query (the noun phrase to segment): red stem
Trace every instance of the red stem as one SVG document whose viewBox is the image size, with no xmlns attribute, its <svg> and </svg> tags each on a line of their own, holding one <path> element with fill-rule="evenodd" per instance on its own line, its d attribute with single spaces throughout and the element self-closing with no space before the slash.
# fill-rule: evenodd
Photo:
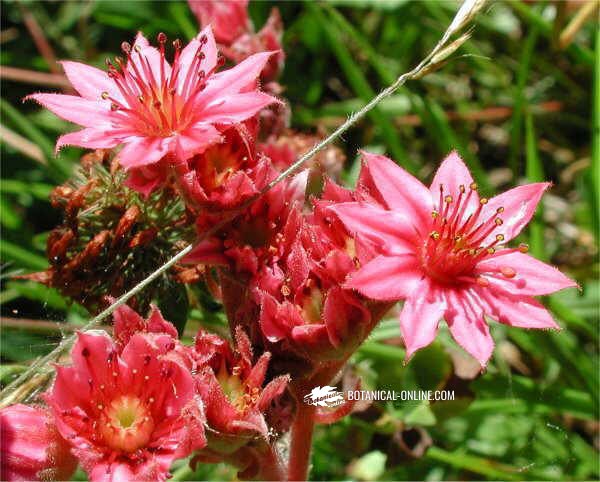
<svg viewBox="0 0 600 482">
<path fill-rule="evenodd" d="M 312 377 L 303 380 L 299 380 L 291 387 L 297 402 L 297 412 L 291 430 L 291 440 L 288 470 L 288 481 L 306 481 L 308 477 L 312 440 L 316 418 L 316 407 L 305 403 L 304 396 L 317 386 L 323 386 L 328 384 L 345 363 L 350 353 L 341 360 L 323 364 Z M 372 321 L 367 333 L 371 331 L 379 320 L 394 304 L 376 304 L 372 309 Z"/>
<path fill-rule="evenodd" d="M 273 446 L 269 446 L 269 450 L 265 453 L 261 459 L 261 467 L 260 472 L 262 480 L 271 481 L 283 481 L 285 478 L 285 474 L 280 459 Z"/>
<path fill-rule="evenodd" d="M 288 481 L 306 481 L 308 477 L 308 473 L 315 420 L 314 418 L 316 407 L 312 405 L 305 404 L 302 397 L 298 397 L 297 400 L 298 405 L 297 412 L 291 431 L 291 441 L 288 474 Z"/>
</svg>

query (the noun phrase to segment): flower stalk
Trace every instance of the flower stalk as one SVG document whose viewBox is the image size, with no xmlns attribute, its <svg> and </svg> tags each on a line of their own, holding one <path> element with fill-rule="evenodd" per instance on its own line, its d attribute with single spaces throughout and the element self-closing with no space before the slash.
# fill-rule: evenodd
<svg viewBox="0 0 600 482">
<path fill-rule="evenodd" d="M 316 407 L 302 402 L 304 395 L 309 392 L 302 392 L 297 395 L 298 407 L 297 413 L 291 431 L 291 441 L 287 480 L 292 481 L 303 481 L 308 479 L 312 441 L 314 431 Z"/>
</svg>

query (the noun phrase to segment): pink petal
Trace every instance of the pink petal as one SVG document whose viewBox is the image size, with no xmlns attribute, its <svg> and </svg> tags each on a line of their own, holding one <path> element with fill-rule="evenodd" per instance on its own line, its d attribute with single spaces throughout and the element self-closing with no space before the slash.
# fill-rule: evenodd
<svg viewBox="0 0 600 482">
<path fill-rule="evenodd" d="M 89 385 L 87 385 L 87 381 L 90 377 L 87 371 L 83 371 L 78 367 L 67 367 L 58 365 L 55 369 L 56 371 L 56 377 L 51 389 L 45 396 L 45 400 L 50 406 L 54 408 L 55 413 L 60 410 L 78 407 L 85 407 L 90 403 L 89 396 Z M 57 426 L 60 432 L 64 437 L 68 437 L 73 431 L 69 421 L 65 421 L 61 416 L 55 416 Z"/>
<path fill-rule="evenodd" d="M 259 358 L 256 363 L 251 369 L 249 374 L 247 376 L 245 382 L 250 389 L 257 387 L 261 388 L 265 379 L 269 363 L 271 356 L 271 352 L 264 352 Z"/>
<path fill-rule="evenodd" d="M 133 309 L 126 305 L 122 305 L 113 312 L 113 336 L 116 341 L 124 345 L 128 342 L 132 335 L 145 329 L 146 323 L 144 319 Z"/>
<path fill-rule="evenodd" d="M 362 340 L 364 333 L 371 319 L 370 313 L 361 301 L 352 292 L 341 289 L 339 286 L 335 286 L 328 290 L 326 299 L 323 305 L 322 318 L 325 323 L 329 340 L 334 347 L 338 347 L 343 344 L 348 345 L 355 341 Z"/>
<path fill-rule="evenodd" d="M 143 195 L 146 199 L 149 194 L 167 179 L 167 169 L 163 166 L 159 164 L 154 164 L 135 168 L 131 168 L 128 172 L 128 176 L 124 183 L 128 187 Z"/>
<path fill-rule="evenodd" d="M 197 154 L 200 154 L 210 146 L 221 141 L 222 137 L 218 130 L 213 126 L 209 124 L 198 124 L 186 129 L 177 135 L 176 139 L 177 147 L 177 154 L 180 160 L 185 161 Z"/>
<path fill-rule="evenodd" d="M 262 52 L 250 56 L 232 68 L 218 73 L 208 78 L 206 87 L 200 99 L 205 105 L 221 97 L 239 93 L 255 85 L 258 77 L 270 57 L 275 52 Z"/>
<path fill-rule="evenodd" d="M 251 25 L 248 17 L 247 8 L 248 0 L 230 0 L 225 2 L 218 0 L 189 0 L 188 2 L 191 10 L 196 16 L 202 25 L 206 25 L 211 24 L 214 29 L 217 40 L 222 44 L 229 45 L 240 36 L 251 29 Z"/>
<path fill-rule="evenodd" d="M 111 338 L 103 331 L 90 330 L 86 332 L 79 332 L 77 340 L 71 352 L 71 357 L 73 364 L 79 374 L 85 379 L 89 378 L 93 379 L 94 383 L 101 384 L 110 379 L 110 368 L 106 362 L 110 355 L 116 353 L 116 347 Z"/>
<path fill-rule="evenodd" d="M 164 319 L 158 307 L 154 305 L 152 305 L 151 313 L 147 320 L 147 328 L 148 332 L 155 333 L 164 333 L 169 335 L 176 340 L 178 338 L 178 334 L 177 330 L 173 324 L 168 321 Z"/>
<path fill-rule="evenodd" d="M 265 107 L 271 104 L 280 102 L 277 98 L 261 92 L 256 91 L 252 92 L 232 94 L 218 100 L 216 103 L 207 106 L 201 113 L 202 122 L 224 124 L 233 124 L 242 122 L 250 118 Z"/>
<path fill-rule="evenodd" d="M 550 187 L 552 183 L 533 183 L 514 188 L 490 199 L 482 210 L 481 219 L 491 219 L 495 217 L 500 217 L 504 223 L 491 233 L 482 244 L 484 246 L 495 239 L 496 234 L 503 234 L 505 241 L 509 241 L 518 235 L 524 227 L 528 224 L 535 212 L 537 205 L 546 189 Z M 502 213 L 496 214 L 499 208 L 503 209 Z"/>
<path fill-rule="evenodd" d="M 442 186 L 444 195 L 452 195 L 455 201 L 457 200 L 461 190 L 461 185 L 465 191 L 463 198 L 469 193 L 471 184 L 474 182 L 469 170 L 456 151 L 452 151 L 444 160 L 438 169 L 430 186 L 430 190 L 433 200 L 438 200 L 440 193 L 440 186 Z M 479 203 L 479 196 L 476 191 L 469 196 L 468 206 L 463 215 L 463 219 L 470 214 L 475 211 Z"/>
<path fill-rule="evenodd" d="M 145 166 L 156 162 L 163 158 L 169 151 L 169 145 L 172 140 L 171 138 L 163 139 L 165 138 L 135 138 L 127 142 L 118 155 L 119 161 L 123 167 L 128 168 Z"/>
<path fill-rule="evenodd" d="M 193 61 L 198 52 L 198 49 L 201 45 L 199 38 L 206 36 L 207 41 L 201 49 L 204 56 L 201 62 L 202 70 L 206 73 L 211 72 L 215 67 L 217 62 L 218 52 L 217 48 L 211 27 L 209 26 L 205 28 L 182 49 L 178 62 L 179 70 L 177 78 L 177 83 L 178 91 L 181 92 Z"/>
<path fill-rule="evenodd" d="M 387 157 L 362 151 L 362 156 L 365 162 L 363 169 L 368 170 L 377 189 L 390 209 L 405 213 L 408 218 L 412 220 L 414 225 L 418 227 L 431 225 L 432 199 L 428 189 L 418 180 Z"/>
<path fill-rule="evenodd" d="M 489 308 L 486 309 L 487 314 L 496 320 L 507 325 L 521 328 L 542 329 L 560 329 L 550 314 L 543 305 L 533 298 L 525 296 L 521 297 L 488 296 L 484 298 Z"/>
<path fill-rule="evenodd" d="M 206 413 L 208 424 L 211 428 L 223 431 L 229 431 L 231 422 L 237 418 L 237 411 L 223 391 L 223 389 L 211 369 L 207 369 L 201 373 L 198 385 L 199 392 L 205 405 Z"/>
<path fill-rule="evenodd" d="M 178 417 L 182 409 L 194 397 L 194 382 L 190 373 L 179 363 L 160 356 L 159 348 L 151 342 L 152 338 L 145 334 L 138 333 L 133 335 L 124 348 L 121 356 L 127 367 L 131 370 L 131 374 L 120 373 L 123 380 L 126 375 L 130 375 L 134 383 L 137 373 L 141 374 L 137 378 L 147 375 L 151 381 L 147 384 L 142 385 L 139 389 L 142 394 L 150 395 L 155 393 L 154 398 L 161 401 L 161 408 L 167 416 Z"/>
<path fill-rule="evenodd" d="M 289 279 L 289 284 L 293 292 L 294 292 L 304 284 L 308 277 L 310 271 L 309 260 L 308 256 L 300 241 L 298 239 L 294 244 L 286 262 Z"/>
<path fill-rule="evenodd" d="M 261 392 L 259 400 L 257 404 L 259 410 L 263 411 L 267 410 L 271 401 L 281 395 L 287 386 L 290 381 L 289 375 L 283 375 L 275 378 L 268 383 Z"/>
<path fill-rule="evenodd" d="M 158 85 L 160 81 L 161 64 L 163 60 L 159 50 L 151 45 L 141 32 L 138 32 L 131 52 L 130 61 L 134 63 L 143 78 L 148 80 L 148 67 L 152 76 Z M 169 78 L 171 71 L 171 67 L 165 59 L 163 65 L 165 74 L 165 78 Z M 126 68 L 135 74 L 135 71 L 129 62 Z"/>
<path fill-rule="evenodd" d="M 435 338 L 438 328 L 439 322 L 443 316 L 446 306 L 445 300 L 440 295 L 436 296 L 430 287 L 429 282 L 425 281 L 416 286 L 412 296 L 407 299 L 400 314 L 400 327 L 402 335 L 406 348 L 406 357 L 409 358 L 419 349 L 429 345 Z"/>
<path fill-rule="evenodd" d="M 526 254 L 518 252 L 511 252 L 503 255 L 501 250 L 497 255 L 482 261 L 477 265 L 477 272 L 484 276 L 490 283 L 490 289 L 497 289 L 516 295 L 531 295 L 535 296 L 549 294 L 566 288 L 577 287 L 577 283 L 566 276 L 557 269 Z M 503 273 L 507 274 L 514 277 L 507 277 Z M 494 276 L 485 276 L 492 273 Z"/>
<path fill-rule="evenodd" d="M 229 260 L 223 253 L 224 248 L 221 240 L 216 238 L 209 238 L 199 242 L 183 260 L 184 263 L 193 264 L 200 263 L 213 265 L 218 264 L 225 265 L 229 264 Z"/>
<path fill-rule="evenodd" d="M 289 336 L 297 326 L 302 326 L 304 322 L 298 312 L 298 308 L 294 305 L 288 302 L 284 302 L 280 304 L 270 295 L 262 292 L 261 296 L 260 327 L 262 332 L 269 341 L 276 342 Z"/>
<path fill-rule="evenodd" d="M 115 482 L 128 480 L 132 481 L 136 479 L 134 471 L 134 467 L 130 466 L 125 462 L 116 462 L 112 463 L 101 461 L 94 465 L 88 473 L 91 482 Z"/>
<path fill-rule="evenodd" d="M 234 206 L 238 205 L 244 200 L 257 193 L 258 191 L 251 178 L 244 171 L 237 171 L 222 184 L 221 190 L 211 193 L 211 200 L 213 200 L 224 206 Z"/>
<path fill-rule="evenodd" d="M 384 301 L 396 301 L 410 295 L 415 287 L 423 277 L 422 273 L 417 264 L 416 258 L 412 255 L 402 256 L 379 256 L 370 261 L 351 276 L 345 287 L 351 289 L 355 289 L 368 298 Z"/>
<path fill-rule="evenodd" d="M 62 61 L 61 64 L 70 82 L 81 96 L 89 100 L 96 101 L 102 100 L 102 93 L 107 92 L 117 100 L 123 99 L 113 80 L 109 77 L 107 72 L 82 63 L 69 61 Z M 108 107 L 111 101 L 105 101 Z"/>
<path fill-rule="evenodd" d="M 56 145 L 56 151 L 60 150 L 63 146 L 69 145 L 83 147 L 91 149 L 109 149 L 115 147 L 120 143 L 120 139 L 116 138 L 109 132 L 98 130 L 92 127 L 88 127 L 81 130 L 63 135 L 58 138 Z"/>
<path fill-rule="evenodd" d="M 488 326 L 484 318 L 484 310 L 480 302 L 477 301 L 477 295 L 468 290 L 454 291 L 445 291 L 447 306 L 445 317 L 451 333 L 456 342 L 475 358 L 478 360 L 482 367 L 485 367 L 494 349 L 494 342 L 490 334 Z"/>
<path fill-rule="evenodd" d="M 27 97 L 26 100 L 32 99 L 48 109 L 58 116 L 71 122 L 87 127 L 94 127 L 98 128 L 103 124 L 107 125 L 110 120 L 110 106 L 105 101 L 101 100 L 93 101 L 77 96 L 58 94 L 34 94 Z"/>
<path fill-rule="evenodd" d="M 361 235 L 369 241 L 384 249 L 386 254 L 395 255 L 413 253 L 415 249 L 414 243 L 410 240 L 414 238 L 416 232 L 409 219 L 394 211 L 388 211 L 371 204 L 355 202 L 335 204 L 327 208 L 336 214 L 352 236 Z"/>
</svg>

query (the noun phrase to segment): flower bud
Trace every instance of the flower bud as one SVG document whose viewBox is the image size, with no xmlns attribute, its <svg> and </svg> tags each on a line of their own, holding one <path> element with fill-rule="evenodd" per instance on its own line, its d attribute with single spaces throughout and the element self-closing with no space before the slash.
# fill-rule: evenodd
<svg viewBox="0 0 600 482">
<path fill-rule="evenodd" d="M 66 440 L 61 437 L 48 413 L 45 409 L 18 404 L 0 410 L 1 457 L 0 478 L 7 481 L 42 480 L 68 480 L 75 470 L 77 462 L 70 452 L 70 447 Z"/>
</svg>

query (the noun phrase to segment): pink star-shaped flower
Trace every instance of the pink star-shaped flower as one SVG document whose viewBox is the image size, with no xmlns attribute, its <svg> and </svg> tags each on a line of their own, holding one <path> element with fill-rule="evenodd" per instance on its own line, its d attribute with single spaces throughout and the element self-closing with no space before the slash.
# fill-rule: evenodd
<svg viewBox="0 0 600 482">
<path fill-rule="evenodd" d="M 217 73 L 219 65 L 217 48 L 211 30 L 208 26 L 182 50 L 180 41 L 173 42 L 175 52 L 172 65 L 165 58 L 166 35 L 158 34 L 159 49 L 152 47 L 140 32 L 132 46 L 125 42 L 121 45 L 126 59 L 117 58 L 114 63 L 107 61 L 108 72 L 80 63 L 62 62 L 65 73 L 80 96 L 42 93 L 29 96 L 62 118 L 83 126 L 82 130 L 61 136 L 57 143 L 57 149 L 65 145 L 72 145 L 90 148 L 111 148 L 124 144 L 118 158 L 125 168 L 148 166 L 169 155 L 175 160 L 184 161 L 222 139 L 220 129 L 246 120 L 277 99 L 258 90 L 256 80 L 273 52 L 262 52 L 249 57 L 234 67 Z"/>
<path fill-rule="evenodd" d="M 347 279 L 346 287 L 355 289 L 368 298 L 384 301 L 406 300 L 400 316 L 400 325 L 409 358 L 417 350 L 430 344 L 436 335 L 440 319 L 445 318 L 453 338 L 484 367 L 492 354 L 494 345 L 485 316 L 512 326 L 527 328 L 559 328 L 548 312 L 534 297 L 578 285 L 556 269 L 528 255 L 525 244 L 513 249 L 502 246 L 517 236 L 533 216 L 537 205 L 549 183 L 534 183 L 517 187 L 490 199 L 480 197 L 469 171 L 455 151 L 440 166 L 429 189 L 387 157 L 363 152 L 364 163 L 357 191 L 361 200 L 330 206 L 352 234 L 376 248 L 378 254 Z"/>
</svg>

